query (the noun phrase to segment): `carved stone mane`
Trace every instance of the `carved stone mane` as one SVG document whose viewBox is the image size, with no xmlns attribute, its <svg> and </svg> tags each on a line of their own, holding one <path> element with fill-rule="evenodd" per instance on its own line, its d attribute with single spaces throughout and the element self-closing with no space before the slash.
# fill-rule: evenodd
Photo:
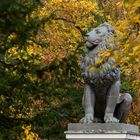
<svg viewBox="0 0 140 140">
<path fill-rule="evenodd" d="M 119 75 L 117 74 L 119 70 L 119 67 L 114 67 L 115 61 L 115 59 L 110 57 L 111 58 L 102 58 L 101 55 L 101 51 L 103 52 L 108 50 L 114 48 L 114 44 L 112 42 L 112 44 L 110 43 L 113 32 L 115 32 L 112 26 L 110 26 L 106 23 L 99 26 L 97 27 L 99 28 L 104 26 L 108 28 L 108 32 L 107 32 L 103 35 L 105 36 L 101 38 L 99 42 L 96 40 L 95 39 L 96 43 L 95 47 L 91 48 L 85 48 L 85 55 L 81 64 L 82 74 L 82 75 L 86 80 L 90 79 L 91 83 L 94 79 L 99 78 L 101 79 L 105 77 L 103 76 L 108 76 L 108 79 L 109 77 L 112 82 L 116 76 L 117 79 Z M 102 63 L 101 64 L 97 64 L 101 59 Z M 113 77 L 114 75 L 114 78 L 111 77 Z M 109 44 L 108 42 L 109 40 Z"/>
</svg>

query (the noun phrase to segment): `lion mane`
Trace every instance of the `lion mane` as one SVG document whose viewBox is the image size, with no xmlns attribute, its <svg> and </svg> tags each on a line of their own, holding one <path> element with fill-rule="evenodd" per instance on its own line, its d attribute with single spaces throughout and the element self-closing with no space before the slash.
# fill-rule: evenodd
<svg viewBox="0 0 140 140">
<path fill-rule="evenodd" d="M 119 66 L 115 66 L 115 60 L 113 57 L 105 58 L 100 56 L 101 52 L 105 53 L 107 51 L 114 48 L 114 40 L 112 40 L 112 37 L 114 33 L 115 35 L 115 31 L 111 25 L 107 23 L 105 23 L 93 29 L 86 35 L 85 40 L 85 54 L 82 61 L 81 66 L 81 73 L 84 78 L 85 81 L 91 84 L 95 84 L 97 87 L 98 83 L 103 83 L 108 81 L 113 82 L 116 78 L 116 80 L 120 78 Z M 94 32 L 97 32 L 95 35 Z M 106 30 L 103 29 L 107 28 L 106 29 Z M 98 62 L 101 61 L 101 63 Z M 90 42 L 90 46 L 89 44 Z"/>
</svg>

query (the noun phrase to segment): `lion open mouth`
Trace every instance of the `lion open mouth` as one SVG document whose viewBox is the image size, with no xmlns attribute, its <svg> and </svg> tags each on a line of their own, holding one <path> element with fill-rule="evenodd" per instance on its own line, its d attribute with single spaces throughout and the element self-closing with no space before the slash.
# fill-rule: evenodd
<svg viewBox="0 0 140 140">
<path fill-rule="evenodd" d="M 91 50 L 92 49 L 96 48 L 98 45 L 99 44 L 95 44 L 92 42 L 86 41 L 85 44 L 87 48 Z"/>
</svg>

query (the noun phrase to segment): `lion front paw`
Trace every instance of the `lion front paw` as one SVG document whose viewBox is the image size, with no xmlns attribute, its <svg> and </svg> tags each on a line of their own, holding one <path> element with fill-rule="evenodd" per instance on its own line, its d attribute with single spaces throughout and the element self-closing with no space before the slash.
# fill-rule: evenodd
<svg viewBox="0 0 140 140">
<path fill-rule="evenodd" d="M 85 117 L 84 117 L 78 122 L 83 123 L 92 123 L 94 119 L 93 114 L 91 113 L 87 114 L 86 113 Z"/>
<path fill-rule="evenodd" d="M 108 115 L 105 115 L 104 119 L 105 123 L 119 123 L 119 120 L 116 118 L 112 116 L 114 115 L 110 114 L 106 114 Z"/>
</svg>

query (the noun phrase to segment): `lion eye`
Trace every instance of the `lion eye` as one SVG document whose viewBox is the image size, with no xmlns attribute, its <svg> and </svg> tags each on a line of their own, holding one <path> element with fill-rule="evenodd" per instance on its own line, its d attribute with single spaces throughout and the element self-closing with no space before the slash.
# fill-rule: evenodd
<svg viewBox="0 0 140 140">
<path fill-rule="evenodd" d="M 98 30 L 96 30 L 94 31 L 98 34 L 102 33 Z"/>
</svg>

